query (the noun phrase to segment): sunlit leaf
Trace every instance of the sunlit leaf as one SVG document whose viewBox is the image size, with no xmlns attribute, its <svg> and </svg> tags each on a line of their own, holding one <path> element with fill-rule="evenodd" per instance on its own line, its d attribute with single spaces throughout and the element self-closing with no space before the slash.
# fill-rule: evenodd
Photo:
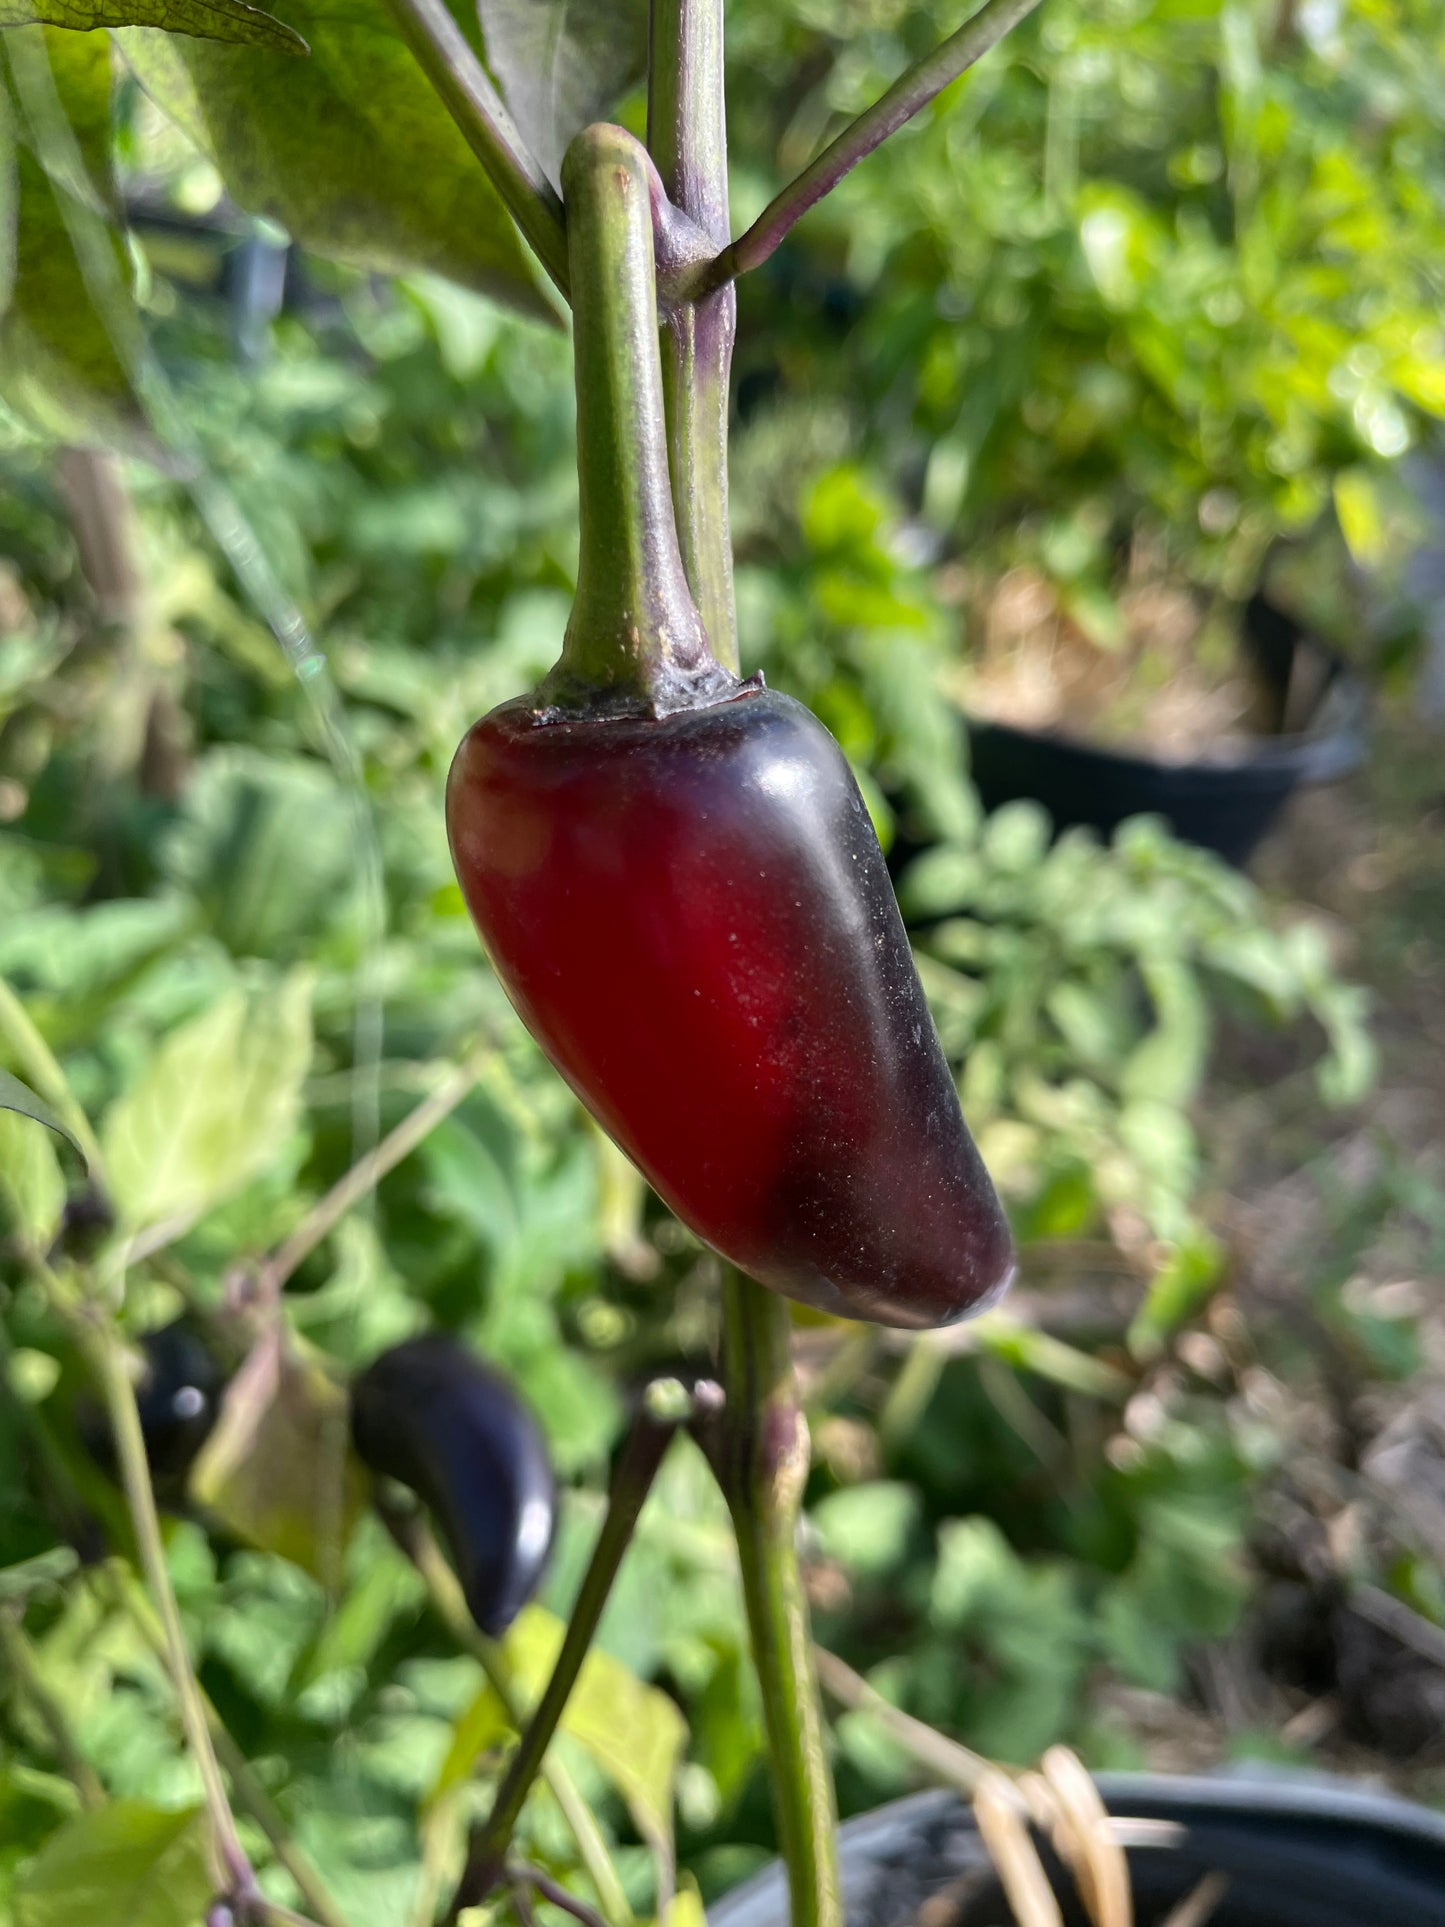
<svg viewBox="0 0 1445 1927">
<path fill-rule="evenodd" d="M 213 1892 L 208 1862 L 208 1824 L 203 1808 L 168 1810 L 127 1798 L 75 1817 L 53 1834 L 15 1886 L 16 1927 L 93 1927 L 101 1921 L 123 1923 L 125 1927 L 194 1927 Z"/>
<path fill-rule="evenodd" d="M 279 1331 L 263 1337 L 228 1386 L 217 1425 L 191 1471 L 189 1495 L 234 1536 L 257 1548 L 286 1558 L 329 1587 L 337 1586 L 348 1540 L 366 1501 L 368 1481 L 349 1451 L 348 1405 L 344 1390 L 316 1361 L 285 1341 Z"/>
<path fill-rule="evenodd" d="M 310 978 L 299 972 L 252 990 L 236 989 L 166 1038 L 139 1082 L 113 1104 L 104 1121 L 102 1139 L 112 1194 L 124 1222 L 134 1226 L 197 1216 L 230 1196 L 263 1171 L 298 1121 L 302 1085 L 311 1057 Z"/>
<path fill-rule="evenodd" d="M 19 1114 L 42 1125 L 48 1130 L 65 1138 L 75 1150 L 83 1155 L 82 1147 L 71 1131 L 47 1105 L 24 1082 L 0 1068 L 0 1110 Z"/>
<path fill-rule="evenodd" d="M 1129 1348 L 1136 1357 L 1147 1360 L 1157 1356 L 1171 1334 L 1180 1328 L 1206 1304 L 1223 1277 L 1226 1257 L 1217 1240 L 1198 1227 L 1169 1251 L 1152 1279 L 1144 1301 L 1130 1324 L 1127 1336 Z"/>
<path fill-rule="evenodd" d="M 0 1189 L 26 1242 L 38 1249 L 48 1248 L 59 1226 L 65 1202 L 66 1187 L 52 1137 L 27 1106 L 10 1103 L 0 1087 Z"/>
<path fill-rule="evenodd" d="M 919 1496 L 913 1487 L 898 1481 L 874 1480 L 827 1494 L 813 1509 L 810 1517 L 826 1552 L 853 1570 L 867 1577 L 880 1577 L 900 1564 L 906 1552 L 919 1510 Z"/>
<path fill-rule="evenodd" d="M 592 1756 L 621 1793 L 640 1833 L 655 1847 L 666 1849 L 671 1840 L 673 1790 L 687 1730 L 681 1711 L 669 1696 L 640 1680 L 612 1655 L 595 1646 L 587 1655 L 561 1724 Z M 507 1636 L 505 1652 L 519 1686 L 531 1699 L 540 1694 L 562 1641 L 562 1622 L 535 1604 L 525 1609 Z M 465 1777 L 482 1751 L 504 1737 L 508 1725 L 491 1689 L 485 1687 L 457 1722 L 452 1743 L 429 1798 L 441 1798 Z"/>
</svg>

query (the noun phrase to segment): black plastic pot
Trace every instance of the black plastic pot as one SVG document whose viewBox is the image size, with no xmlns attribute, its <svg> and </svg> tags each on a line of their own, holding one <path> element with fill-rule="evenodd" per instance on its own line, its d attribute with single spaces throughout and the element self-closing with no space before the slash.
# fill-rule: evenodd
<svg viewBox="0 0 1445 1927">
<path fill-rule="evenodd" d="M 1138 1927 L 1154 1927 L 1209 1874 L 1222 1875 L 1228 1885 L 1207 1927 L 1445 1927 L 1445 1815 L 1326 1778 L 1275 1774 L 1201 1779 L 1103 1774 L 1096 1780 L 1110 1813 L 1124 1823 Z M 951 1927 L 1002 1927 L 1011 1917 L 968 1809 L 951 1793 L 914 1795 L 849 1822 L 841 1831 L 842 1880 L 849 1927 L 914 1927 L 926 1901 L 947 1893 Z M 709 1927 L 787 1927 L 787 1897 L 780 1867 L 772 1865 L 709 1909 Z M 1068 1877 L 1045 1852 L 1068 1927 L 1088 1927 Z"/>
<path fill-rule="evenodd" d="M 1338 654 L 1304 632 L 1290 619 L 1257 596 L 1246 608 L 1241 641 L 1271 701 L 1279 733 L 1214 758 L 1178 763 L 1103 748 L 1078 738 L 970 718 L 967 723 L 973 779 L 988 811 L 1011 800 L 1034 799 L 1047 809 L 1057 828 L 1085 824 L 1107 835 L 1128 817 L 1148 813 L 1163 816 L 1177 835 L 1243 866 L 1297 787 L 1338 779 L 1358 766 L 1365 752 L 1368 699 L 1362 682 Z M 1304 683 L 1314 692 L 1305 713 L 1284 730 L 1292 691 Z"/>
</svg>

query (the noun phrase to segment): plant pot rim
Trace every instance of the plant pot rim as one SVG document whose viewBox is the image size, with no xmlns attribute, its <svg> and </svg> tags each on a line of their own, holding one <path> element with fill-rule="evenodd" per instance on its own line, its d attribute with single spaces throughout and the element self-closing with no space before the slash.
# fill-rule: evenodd
<svg viewBox="0 0 1445 1927">
<path fill-rule="evenodd" d="M 1305 647 L 1326 666 L 1323 683 L 1305 728 L 1287 735 L 1263 736 L 1235 749 L 1184 760 L 1167 760 L 1133 749 L 1116 749 L 1056 730 L 1037 730 L 957 712 L 959 733 L 968 743 L 974 781 L 986 810 L 1029 797 L 1045 807 L 1058 830 L 1082 824 L 1107 837 L 1123 822 L 1137 815 L 1160 815 L 1183 840 L 1210 848 L 1235 864 L 1244 864 L 1297 788 L 1340 780 L 1366 758 L 1371 700 L 1364 681 L 1343 656 L 1258 595 L 1245 608 L 1241 641 L 1282 703 L 1296 652 Z"/>
<path fill-rule="evenodd" d="M 1364 681 L 1342 653 L 1257 594 L 1244 606 L 1240 643 L 1262 669 L 1272 654 L 1304 648 L 1325 665 L 1325 679 L 1316 708 L 1303 728 L 1256 737 L 1219 753 L 1174 757 L 1149 753 L 1148 748 L 1104 743 L 1066 726 L 1042 728 L 977 714 L 962 706 L 959 713 L 971 738 L 991 736 L 1000 741 L 1045 745 L 1080 762 L 1148 775 L 1186 779 L 1193 773 L 1206 783 L 1230 774 L 1275 769 L 1308 781 L 1330 780 L 1357 766 L 1365 752 L 1370 700 Z"/>
<path fill-rule="evenodd" d="M 1350 1826 L 1433 1850 L 1445 1865 L 1445 1815 L 1393 1793 L 1310 1769 L 1280 1769 L 1263 1763 L 1247 1763 L 1206 1775 L 1178 1775 L 1143 1772 L 1100 1772 L 1093 1777 L 1107 1808 L 1115 1817 L 1165 1820 L 1188 1813 L 1207 1821 L 1258 1824 L 1262 1816 L 1319 1825 L 1322 1836 Z M 847 1820 L 840 1829 L 839 1854 L 845 1894 L 851 1877 L 865 1873 L 885 1843 L 956 1808 L 967 1812 L 965 1797 L 951 1789 L 937 1788 L 906 1795 Z M 781 1863 L 773 1860 L 708 1908 L 709 1927 L 766 1927 L 786 1916 L 786 1892 Z"/>
</svg>

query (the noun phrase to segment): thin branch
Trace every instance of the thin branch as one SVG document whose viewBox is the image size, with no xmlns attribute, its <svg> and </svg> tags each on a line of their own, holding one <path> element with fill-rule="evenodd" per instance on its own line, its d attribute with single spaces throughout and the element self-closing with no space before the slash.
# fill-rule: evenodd
<svg viewBox="0 0 1445 1927">
<path fill-rule="evenodd" d="M 110 1321 L 83 1310 L 72 1319 L 89 1364 L 104 1392 L 123 1486 L 145 1577 L 164 1631 L 168 1665 L 179 1703 L 187 1745 L 199 1769 L 217 1862 L 218 1886 L 226 1891 L 251 1891 L 255 1879 L 238 1835 L 186 1644 L 176 1598 L 171 1582 L 134 1391 L 126 1369 L 124 1349 Z"/>
<path fill-rule="evenodd" d="M 1349 1590 L 1348 1604 L 1361 1617 L 1437 1667 L 1445 1667 L 1445 1630 L 1416 1612 L 1403 1601 L 1377 1587 L 1361 1584 Z"/>
<path fill-rule="evenodd" d="M 241 1897 L 247 1913 L 259 1923 L 264 1923 L 266 1927 L 317 1927 L 315 1923 L 305 1916 L 257 1892 Z"/>
<path fill-rule="evenodd" d="M 596 1912 L 574 1897 L 558 1882 L 554 1880 L 542 1869 L 529 1862 L 520 1861 L 513 1863 L 514 1871 L 545 1899 L 580 1922 L 583 1927 L 605 1927 L 605 1923 Z"/>
<path fill-rule="evenodd" d="M 197 1686 L 219 1759 L 231 1783 L 233 1798 L 258 1826 L 271 1847 L 277 1862 L 290 1876 L 321 1927 L 349 1927 L 348 1921 L 328 1892 L 316 1870 L 291 1838 L 282 1816 L 232 1736 L 203 1687 Z M 167 1656 L 164 1633 L 149 1599 L 130 1574 L 107 1569 L 103 1573 L 109 1602 L 127 1615 L 163 1664 Z"/>
<path fill-rule="evenodd" d="M 845 1708 L 873 1716 L 911 1757 L 941 1784 L 952 1787 L 971 1799 L 988 1773 L 994 1770 L 992 1762 L 893 1705 L 842 1659 L 824 1648 L 815 1647 L 814 1654 L 819 1680 L 825 1691 Z"/>
<path fill-rule="evenodd" d="M 567 250 L 564 216 L 560 200 L 536 158 L 529 151 L 496 88 L 443 0 L 390 0 L 397 24 L 418 62 L 548 274 L 565 298 L 568 287 Z"/>
<path fill-rule="evenodd" d="M 701 276 L 698 292 L 706 293 L 761 265 L 768 259 L 798 220 L 831 191 L 847 173 L 985 54 L 1037 5 L 1040 0 L 987 0 L 975 15 L 920 63 L 906 72 L 877 102 L 851 123 L 805 170 L 776 197 L 743 235 L 722 250 Z"/>
<path fill-rule="evenodd" d="M 316 1204 L 261 1269 L 260 1279 L 267 1292 L 277 1292 L 337 1223 L 450 1114 L 471 1091 L 493 1050 L 488 1046 L 470 1055 L 433 1093 L 416 1106 L 377 1146 L 347 1171 Z"/>
<path fill-rule="evenodd" d="M 377 1508 L 385 1527 L 425 1580 L 432 1605 L 458 1646 L 476 1658 L 512 1726 L 520 1733 L 527 1722 L 502 1647 L 481 1633 L 472 1619 L 456 1575 L 444 1559 L 433 1537 L 409 1515 L 400 1514 L 382 1499 Z M 631 1927 L 633 1915 L 607 1847 L 590 1809 L 561 1759 L 553 1754 L 543 1762 L 542 1776 L 576 1842 L 582 1865 L 597 1894 L 610 1927 Z"/>
<path fill-rule="evenodd" d="M 453 1922 L 465 1908 L 479 1904 L 505 1874 L 507 1852 L 528 1793 L 541 1768 L 595 1635 L 623 1557 L 632 1538 L 638 1516 L 681 1417 L 657 1416 L 646 1404 L 635 1421 L 613 1473 L 606 1512 L 548 1683 L 510 1762 L 487 1820 L 473 1832 L 466 1864 L 448 1920 Z"/>
</svg>

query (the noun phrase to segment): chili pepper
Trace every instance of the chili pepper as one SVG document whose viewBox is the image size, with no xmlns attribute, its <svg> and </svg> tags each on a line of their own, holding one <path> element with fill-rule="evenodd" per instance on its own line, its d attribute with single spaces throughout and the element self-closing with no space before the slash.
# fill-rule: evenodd
<svg viewBox="0 0 1445 1927">
<path fill-rule="evenodd" d="M 225 1375 L 191 1321 L 183 1317 L 146 1334 L 139 1343 L 145 1366 L 134 1390 L 151 1476 L 161 1498 L 179 1497 L 191 1466 L 214 1427 Z M 109 1425 L 97 1401 L 88 1396 L 77 1406 L 77 1429 L 88 1453 L 109 1472 L 115 1471 L 115 1453 Z"/>
<path fill-rule="evenodd" d="M 491 712 L 463 740 L 449 779 L 446 816 L 463 893 L 505 990 L 552 1062 L 680 1219 L 763 1284 L 830 1311 L 912 1328 L 948 1323 L 998 1296 L 1012 1272 L 1011 1244 L 1003 1213 L 967 1128 L 919 981 L 877 839 L 844 756 L 822 725 L 795 700 L 732 676 L 713 660 L 681 567 L 664 448 L 645 158 L 620 129 L 591 128 L 574 143 L 566 166 L 578 384 L 582 543 L 577 596 L 558 667 L 540 690 Z"/>
<path fill-rule="evenodd" d="M 351 1431 L 356 1453 L 373 1472 L 411 1487 L 434 1515 L 449 1548 L 471 1614 L 482 1631 L 493 1637 L 502 1634 L 534 1593 L 550 1554 L 556 1518 L 556 1488 L 545 1443 L 533 1414 L 504 1377 L 481 1363 L 453 1338 L 436 1333 L 407 1341 L 378 1356 L 352 1384 Z"/>
</svg>

